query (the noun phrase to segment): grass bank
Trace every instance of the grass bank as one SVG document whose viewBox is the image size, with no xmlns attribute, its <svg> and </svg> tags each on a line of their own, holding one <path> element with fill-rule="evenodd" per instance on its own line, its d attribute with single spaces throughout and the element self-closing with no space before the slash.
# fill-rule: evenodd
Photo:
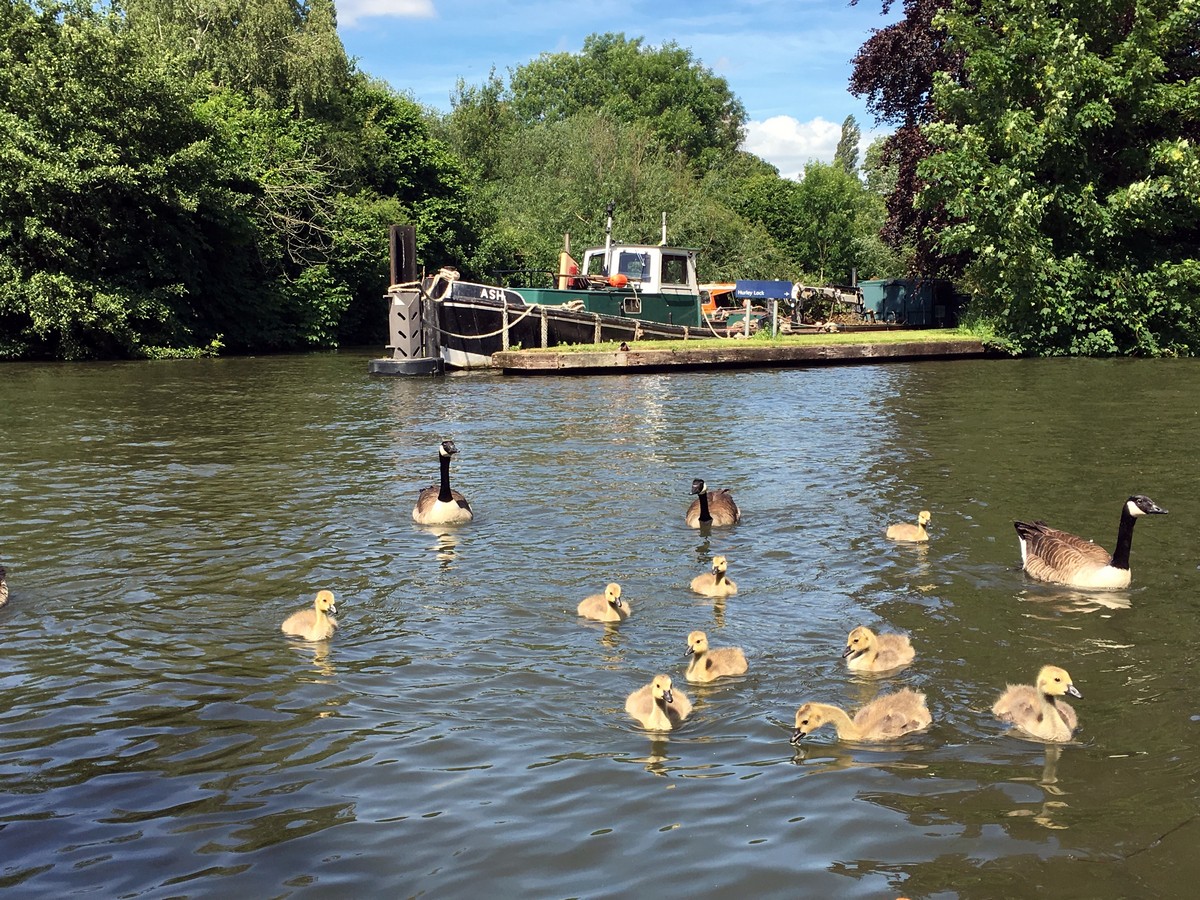
<svg viewBox="0 0 1200 900">
<path fill-rule="evenodd" d="M 760 348 L 814 345 L 820 346 L 840 344 L 883 344 L 912 342 L 957 341 L 978 339 L 978 334 L 968 329 L 931 329 L 849 332 L 794 335 L 783 335 L 773 338 L 764 332 L 747 338 L 708 338 L 688 340 L 640 340 L 630 346 L 642 351 L 657 350 L 694 350 L 719 349 L 740 346 Z M 618 341 L 595 344 L 562 345 L 544 349 L 532 348 L 524 351 L 530 353 L 554 353 L 561 354 L 606 351 L 616 351 L 619 347 Z"/>
</svg>

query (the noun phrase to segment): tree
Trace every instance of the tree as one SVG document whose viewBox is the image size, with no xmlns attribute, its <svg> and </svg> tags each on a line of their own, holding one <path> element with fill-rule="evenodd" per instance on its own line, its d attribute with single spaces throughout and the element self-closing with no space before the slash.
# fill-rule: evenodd
<svg viewBox="0 0 1200 900">
<path fill-rule="evenodd" d="M 842 124 L 841 135 L 835 153 L 834 162 L 842 167 L 847 174 L 858 175 L 858 145 L 861 139 L 861 131 L 854 116 L 849 114 Z"/>
<path fill-rule="evenodd" d="M 600 110 L 617 121 L 640 125 L 650 131 L 665 151 L 679 154 L 705 168 L 737 150 L 743 138 L 747 112 L 725 81 L 695 60 L 691 52 L 670 41 L 658 48 L 645 47 L 642 38 L 626 39 L 624 35 L 611 33 L 586 37 L 581 54 L 545 54 L 513 71 L 510 78 L 512 107 L 525 123 L 563 121 L 584 109 Z"/>
<path fill-rule="evenodd" d="M 903 0 L 904 19 L 875 31 L 854 57 L 850 86 L 851 93 L 864 97 L 876 120 L 896 127 L 880 147 L 881 162 L 895 171 L 894 185 L 886 200 L 887 220 L 881 232 L 890 247 L 910 256 L 914 274 L 953 276 L 961 270 L 962 259 L 946 256 L 934 238 L 950 221 L 944 210 L 929 204 L 918 207 L 915 201 L 925 184 L 918 174 L 918 165 L 931 151 L 921 127 L 936 118 L 932 94 L 935 73 L 944 73 L 951 81 L 961 74 L 962 52 L 948 42 L 944 28 L 939 24 L 939 15 L 954 4 L 955 0 Z M 882 14 L 889 14 L 896 0 L 882 0 Z M 979 5 L 975 0 L 960 0 L 966 10 Z"/>
<path fill-rule="evenodd" d="M 236 91 L 263 104 L 311 115 L 325 113 L 343 97 L 352 69 L 336 30 L 336 14 L 332 0 L 191 0 L 185 4 L 174 0 L 116 0 L 132 30 L 143 41 L 149 55 L 160 57 L 186 76 L 203 78 L 216 87 Z"/>
<path fill-rule="evenodd" d="M 180 89 L 154 61 L 143 56 L 118 17 L 85 3 L 36 6 L 18 0 L 0 4 L 0 181 L 0 349 L 0 356 L 77 358 L 142 355 L 210 344 L 217 336 L 198 327 L 197 293 L 237 278 L 236 258 L 251 239 L 241 208 L 249 199 L 242 184 L 223 180 L 211 130 L 186 106 Z"/>
<path fill-rule="evenodd" d="M 918 169 L 928 186 L 921 199 L 922 210 L 945 209 L 953 219 L 937 237 L 942 251 L 967 258 L 966 279 L 980 309 L 994 317 L 1018 350 L 1043 354 L 1192 353 L 1200 343 L 1200 108 L 1200 32 L 1197 0 L 1025 0 L 1021 4 L 985 0 L 949 9 L 938 23 L 964 60 L 961 77 L 939 74 L 934 95 L 936 118 L 924 128 L 933 154 Z"/>
</svg>

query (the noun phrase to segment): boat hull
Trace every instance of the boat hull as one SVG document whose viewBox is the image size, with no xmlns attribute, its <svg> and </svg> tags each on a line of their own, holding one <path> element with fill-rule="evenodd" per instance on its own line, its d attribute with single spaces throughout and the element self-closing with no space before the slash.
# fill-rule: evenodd
<svg viewBox="0 0 1200 900">
<path fill-rule="evenodd" d="M 463 369 L 492 367 L 492 354 L 503 350 L 653 339 L 683 339 L 710 336 L 709 328 L 649 321 L 632 317 L 610 315 L 564 305 L 527 303 L 515 290 L 457 281 L 445 294 L 433 300 L 442 359 L 448 367 Z"/>
</svg>

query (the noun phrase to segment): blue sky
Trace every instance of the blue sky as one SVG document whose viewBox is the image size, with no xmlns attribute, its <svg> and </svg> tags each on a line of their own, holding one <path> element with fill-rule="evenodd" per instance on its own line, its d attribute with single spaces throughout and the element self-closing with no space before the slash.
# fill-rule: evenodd
<svg viewBox="0 0 1200 900">
<path fill-rule="evenodd" d="M 575 4 L 549 0 L 336 0 L 341 39 L 361 70 L 382 79 L 426 105 L 446 112 L 457 79 L 480 85 L 494 66 L 500 76 L 545 52 L 578 52 L 590 33 L 618 32 L 656 46 L 671 40 L 690 50 L 700 63 L 725 78 L 750 115 L 745 147 L 778 167 L 783 176 L 796 177 L 809 159 L 832 161 L 844 117 L 854 114 L 866 139 L 878 132 L 862 101 L 847 92 L 852 58 L 871 32 L 898 18 L 881 16 L 879 0 L 862 0 L 854 7 L 845 0 L 673 0 L 592 0 Z"/>
</svg>

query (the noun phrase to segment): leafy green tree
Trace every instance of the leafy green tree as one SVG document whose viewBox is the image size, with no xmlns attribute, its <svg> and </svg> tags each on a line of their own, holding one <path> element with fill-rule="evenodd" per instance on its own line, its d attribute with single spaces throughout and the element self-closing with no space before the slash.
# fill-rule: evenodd
<svg viewBox="0 0 1200 900">
<path fill-rule="evenodd" d="M 336 14 L 332 0 L 188 0 L 116 0 L 132 31 L 143 41 L 148 53 L 163 58 L 171 67 L 187 75 L 202 78 L 218 88 L 236 91 L 261 103 L 310 115 L 326 113 L 337 104 L 346 91 L 352 68 L 336 30 Z"/>
<path fill-rule="evenodd" d="M 599 110 L 617 121 L 639 124 L 650 131 L 664 150 L 681 155 L 705 168 L 737 150 L 744 136 L 746 110 L 724 80 L 699 63 L 689 51 L 670 41 L 658 48 L 645 47 L 642 38 L 628 39 L 622 34 L 611 33 L 586 37 L 581 54 L 545 54 L 511 72 L 510 89 L 513 110 L 526 124 L 564 121 L 584 109 Z"/>
<path fill-rule="evenodd" d="M 858 145 L 861 138 L 861 131 L 854 116 L 849 114 L 843 122 L 840 138 L 835 153 L 834 162 L 842 167 L 847 174 L 858 175 Z"/>
<path fill-rule="evenodd" d="M 1019 4 L 986 0 L 946 11 L 939 23 L 964 59 L 963 78 L 939 75 L 935 95 L 938 119 L 924 128 L 934 153 L 919 168 L 929 185 L 920 201 L 925 208 L 944 208 L 954 219 L 938 236 L 942 252 L 967 257 L 966 279 L 979 309 L 992 316 L 1020 351 L 1044 354 L 1191 353 L 1200 345 L 1200 95 L 1197 91 L 1200 50 L 1200 7 L 1195 0 L 1026 0 Z"/>
<path fill-rule="evenodd" d="M 186 107 L 178 87 L 152 60 L 140 54 L 118 16 L 83 3 L 35 5 L 17 0 L 0 4 L 0 185 L 0 356 L 77 358 L 142 355 L 209 343 L 218 336 L 197 328 L 196 298 L 187 288 L 213 285 L 224 257 L 246 243 L 239 207 L 247 199 L 236 184 L 221 181 L 210 130 Z"/>
</svg>

